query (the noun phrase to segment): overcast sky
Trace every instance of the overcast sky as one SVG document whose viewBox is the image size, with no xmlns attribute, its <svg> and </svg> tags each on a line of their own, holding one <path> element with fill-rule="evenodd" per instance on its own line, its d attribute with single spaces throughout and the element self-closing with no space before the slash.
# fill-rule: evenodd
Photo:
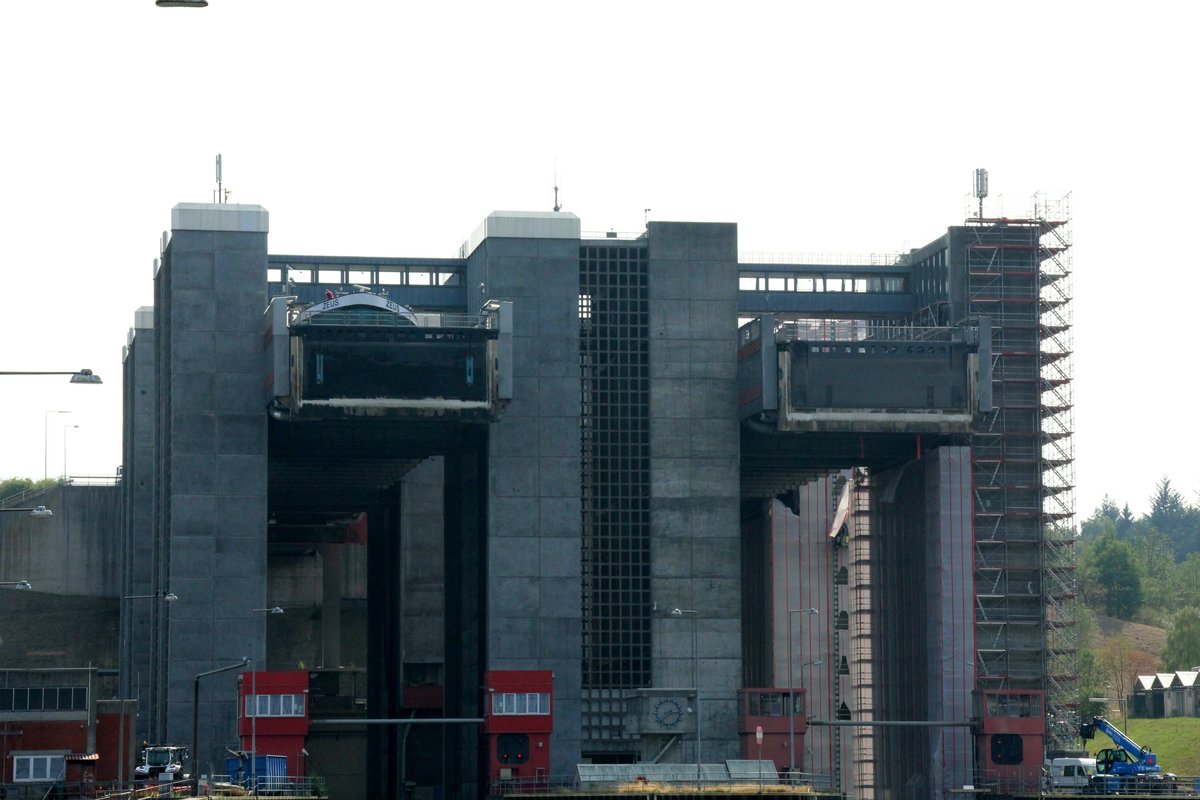
<svg viewBox="0 0 1200 800">
<path fill-rule="evenodd" d="M 698 2 L 410 3 L 315 0 L 211 0 L 208 9 L 158 9 L 152 0 L 60 0 L 0 3 L 2 174 L 0 252 L 6 295 L 0 321 L 0 370 L 95 370 L 103 386 L 70 386 L 65 378 L 0 377 L 6 435 L 0 449 L 0 477 L 62 474 L 110 475 L 121 461 L 121 350 L 138 307 L 152 303 L 152 263 L 176 202 L 212 201 L 215 154 L 222 153 L 231 202 L 262 204 L 270 213 L 272 254 L 449 257 L 486 214 L 495 209 L 550 210 L 556 169 L 564 209 L 580 216 L 584 230 L 640 231 L 645 218 L 738 222 L 740 250 L 809 253 L 893 252 L 923 245 L 966 217 L 973 169 L 991 172 L 988 213 L 1027 214 L 1033 193 L 1071 197 L 1074 236 L 1075 406 L 1078 507 L 1085 517 L 1106 493 L 1142 512 L 1162 475 L 1195 503 L 1200 489 L 1194 339 L 1200 269 L 1190 245 L 1197 215 L 1196 3 L 710 3 Z"/>
</svg>

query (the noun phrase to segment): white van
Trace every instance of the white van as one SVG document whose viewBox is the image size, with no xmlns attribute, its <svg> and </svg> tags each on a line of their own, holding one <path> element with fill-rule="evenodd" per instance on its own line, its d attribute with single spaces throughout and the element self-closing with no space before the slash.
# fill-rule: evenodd
<svg viewBox="0 0 1200 800">
<path fill-rule="evenodd" d="M 1083 792 L 1088 789 L 1092 776 L 1096 770 L 1096 759 L 1092 758 L 1060 757 L 1044 761 L 1046 770 L 1049 789 L 1078 793 Z"/>
</svg>

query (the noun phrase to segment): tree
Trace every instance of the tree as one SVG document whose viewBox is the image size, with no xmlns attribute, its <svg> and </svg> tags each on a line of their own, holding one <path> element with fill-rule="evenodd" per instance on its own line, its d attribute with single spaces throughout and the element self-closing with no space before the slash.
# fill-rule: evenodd
<svg viewBox="0 0 1200 800">
<path fill-rule="evenodd" d="M 1138 523 L 1134 539 L 1133 554 L 1138 563 L 1142 577 L 1143 613 L 1144 621 L 1160 624 L 1165 613 L 1178 609 L 1178 596 L 1175 591 L 1177 567 L 1171 545 L 1167 538 L 1152 525 Z"/>
<path fill-rule="evenodd" d="M 1188 507 L 1180 493 L 1172 487 L 1169 479 L 1164 476 L 1157 485 L 1155 493 L 1151 500 L 1151 511 L 1148 517 L 1150 522 L 1171 542 L 1176 559 L 1182 559 L 1189 553 L 1195 551 L 1200 542 L 1200 535 L 1196 529 L 1200 523 L 1196 510 Z"/>
<path fill-rule="evenodd" d="M 4 499 L 23 492 L 48 488 L 59 483 L 56 478 L 34 480 L 29 478 L 14 477 L 0 481 L 0 500 Z"/>
<path fill-rule="evenodd" d="M 1200 612 L 1195 608 L 1185 608 L 1176 614 L 1168 634 L 1167 643 L 1162 655 L 1163 668 L 1168 671 L 1187 670 L 1200 664 Z"/>
<path fill-rule="evenodd" d="M 1107 677 L 1104 669 L 1098 662 L 1094 653 L 1090 650 L 1082 650 L 1080 654 L 1079 662 L 1078 689 L 1079 715 L 1084 721 L 1095 716 L 1104 716 L 1106 710 L 1104 701 L 1091 699 L 1107 695 Z"/>
<path fill-rule="evenodd" d="M 1107 532 L 1116 532 L 1116 521 L 1103 511 L 1105 506 L 1101 506 L 1087 519 L 1081 523 L 1080 532 L 1084 542 L 1094 541 L 1100 538 Z"/>
<path fill-rule="evenodd" d="M 1089 605 L 1101 600 L 1106 615 L 1128 620 L 1133 618 L 1143 603 L 1142 578 L 1132 546 L 1127 542 L 1118 540 L 1110 529 L 1087 549 L 1084 565 L 1085 569 L 1084 580 L 1089 582 L 1084 591 L 1089 594 Z"/>
<path fill-rule="evenodd" d="M 1098 653 L 1098 661 L 1108 679 L 1106 695 L 1113 701 L 1117 701 L 1123 710 L 1128 698 L 1136 684 L 1137 675 L 1152 674 L 1157 671 L 1157 660 L 1151 655 L 1133 648 L 1125 634 L 1121 632 L 1110 638 L 1108 644 Z"/>
<path fill-rule="evenodd" d="M 1200 553 L 1195 552 L 1188 555 L 1175 571 L 1174 586 L 1174 593 L 1180 607 L 1187 607 L 1200 608 Z"/>
<path fill-rule="evenodd" d="M 32 479 L 13 477 L 0 482 L 0 499 L 6 498 L 10 496 L 29 489 L 32 487 L 33 483 Z"/>
</svg>

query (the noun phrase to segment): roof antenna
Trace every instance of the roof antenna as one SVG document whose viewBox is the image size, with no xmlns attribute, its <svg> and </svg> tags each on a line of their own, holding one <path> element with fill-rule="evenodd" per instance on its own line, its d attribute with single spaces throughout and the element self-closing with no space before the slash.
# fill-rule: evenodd
<svg viewBox="0 0 1200 800">
<path fill-rule="evenodd" d="M 974 194 L 978 201 L 978 218 L 983 219 L 983 201 L 988 195 L 988 173 L 986 169 L 977 168 L 974 174 Z"/>
<path fill-rule="evenodd" d="M 215 191 L 215 203 L 226 203 L 231 191 L 223 189 L 222 182 L 222 156 L 218 153 L 215 160 L 217 188 Z"/>
<path fill-rule="evenodd" d="M 555 160 L 554 175 L 554 201 L 553 212 L 560 212 L 562 207 L 558 200 L 558 196 L 559 188 L 557 184 L 557 166 Z"/>
</svg>

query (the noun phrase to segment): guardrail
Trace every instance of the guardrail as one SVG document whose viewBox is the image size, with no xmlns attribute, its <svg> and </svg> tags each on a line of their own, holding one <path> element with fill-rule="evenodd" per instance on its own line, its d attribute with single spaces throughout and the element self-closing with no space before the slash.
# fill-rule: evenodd
<svg viewBox="0 0 1200 800">
<path fill-rule="evenodd" d="M 260 775 L 256 777 L 236 776 L 221 774 L 214 774 L 208 779 L 206 787 L 204 780 L 199 783 L 197 794 L 204 796 L 229 796 L 256 795 L 300 797 L 326 797 L 326 792 L 324 778 L 309 776 L 282 776 Z"/>
<path fill-rule="evenodd" d="M 977 329 L 956 326 L 950 327 L 933 327 L 869 325 L 835 322 L 827 324 L 798 322 L 787 322 L 776 325 L 775 337 L 777 342 L 799 341 L 852 343 L 891 342 L 960 342 L 979 335 Z"/>
<path fill-rule="evenodd" d="M 595 779 L 581 780 L 578 775 L 534 776 L 493 780 L 488 795 L 511 797 L 532 794 L 561 793 L 575 793 L 580 795 L 601 794 L 656 794 L 669 793 L 674 789 L 696 789 L 697 781 L 694 772 L 690 777 L 684 774 L 674 779 L 636 777 L 631 779 Z M 709 775 L 699 782 L 702 788 L 732 794 L 754 794 L 769 788 L 771 794 L 802 794 L 806 795 L 833 792 L 833 777 L 826 774 L 784 771 L 761 780 L 743 777 L 718 780 Z"/>
</svg>

